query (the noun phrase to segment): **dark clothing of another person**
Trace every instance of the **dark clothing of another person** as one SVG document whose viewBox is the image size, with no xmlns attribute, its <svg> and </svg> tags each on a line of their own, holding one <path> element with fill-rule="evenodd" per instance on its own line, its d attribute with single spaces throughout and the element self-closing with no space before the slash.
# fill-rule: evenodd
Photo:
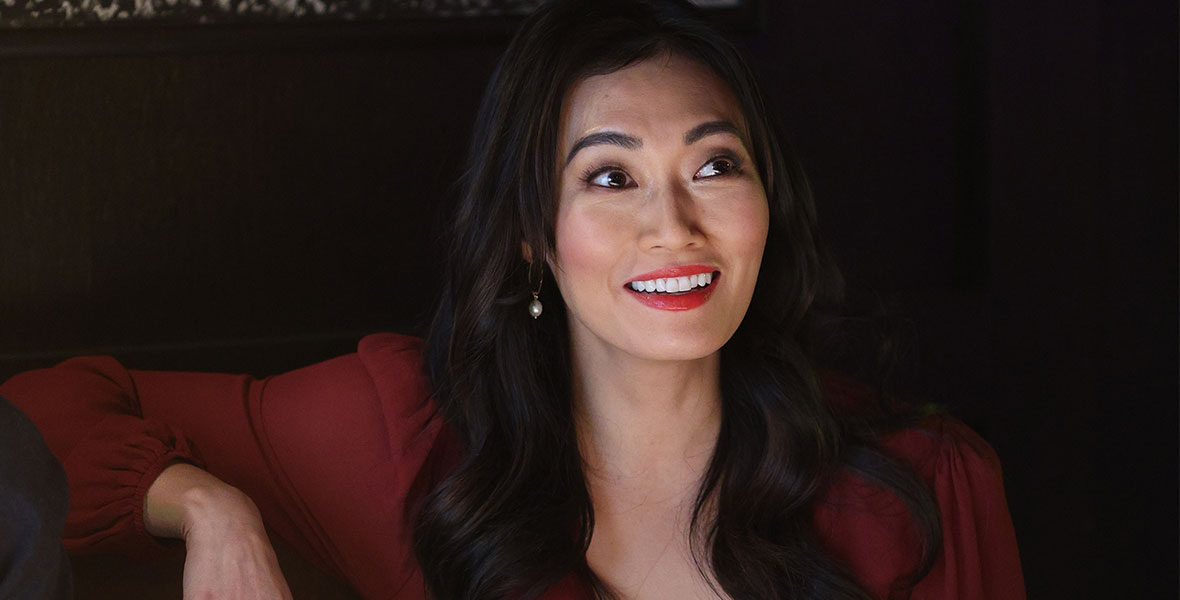
<svg viewBox="0 0 1180 600">
<path fill-rule="evenodd" d="M 69 495 L 65 473 L 48 449 L 37 428 L 23 413 L 0 396 L 0 598 L 7 600 L 31 600 L 72 598 L 72 579 L 70 563 L 61 540 L 69 503 Z"/>
</svg>

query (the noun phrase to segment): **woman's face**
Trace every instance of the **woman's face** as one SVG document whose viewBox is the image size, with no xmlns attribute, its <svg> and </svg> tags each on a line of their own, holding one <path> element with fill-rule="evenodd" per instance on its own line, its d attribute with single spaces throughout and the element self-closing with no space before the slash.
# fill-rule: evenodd
<svg viewBox="0 0 1180 600">
<path fill-rule="evenodd" d="M 737 101 L 724 83 L 705 67 L 675 55 L 661 55 L 612 73 L 583 79 L 569 90 L 563 105 L 558 152 L 560 183 L 553 270 L 568 310 L 572 343 L 582 351 L 616 351 L 644 359 L 677 360 L 700 358 L 716 352 L 735 332 L 750 304 L 768 231 L 769 211 L 764 189 L 754 166 L 745 123 Z"/>
</svg>

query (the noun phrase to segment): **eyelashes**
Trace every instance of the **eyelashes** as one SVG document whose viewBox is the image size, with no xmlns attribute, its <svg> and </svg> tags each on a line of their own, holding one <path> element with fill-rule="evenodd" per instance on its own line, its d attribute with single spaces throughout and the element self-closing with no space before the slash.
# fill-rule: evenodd
<svg viewBox="0 0 1180 600">
<path fill-rule="evenodd" d="M 718 177 L 733 173 L 734 174 L 741 174 L 740 163 L 735 159 L 728 156 L 717 156 L 706 162 L 694 175 L 694 179 Z M 707 170 L 710 174 L 704 174 Z"/>
<path fill-rule="evenodd" d="M 586 185 L 594 187 L 601 187 L 613 189 L 624 189 L 630 187 L 634 187 L 634 182 L 622 167 L 611 165 L 605 166 L 597 166 L 587 169 L 582 176 L 582 180 Z"/>
<path fill-rule="evenodd" d="M 618 190 L 635 187 L 635 182 L 623 167 L 613 164 L 593 166 L 585 170 L 581 176 L 581 181 L 589 187 L 597 187 Z M 708 179 L 743 174 L 742 161 L 729 154 L 719 154 L 709 159 L 693 176 L 693 180 Z"/>
</svg>

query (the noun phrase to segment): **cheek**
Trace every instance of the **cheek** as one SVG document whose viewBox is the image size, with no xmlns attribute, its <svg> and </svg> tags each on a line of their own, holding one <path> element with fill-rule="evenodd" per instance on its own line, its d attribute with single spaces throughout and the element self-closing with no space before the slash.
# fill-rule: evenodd
<svg viewBox="0 0 1180 600">
<path fill-rule="evenodd" d="M 750 230 L 747 235 L 747 239 L 751 240 L 751 245 L 756 251 L 759 257 L 759 262 L 765 247 L 769 230 L 769 223 L 770 217 L 768 204 L 764 198 L 759 207 L 761 207 L 754 216 L 750 223 Z"/>
<path fill-rule="evenodd" d="M 769 212 L 767 202 L 763 197 L 755 201 L 747 203 L 734 215 L 733 222 L 734 233 L 738 236 L 742 243 L 750 248 L 760 248 L 764 246 L 769 227 Z"/>
<path fill-rule="evenodd" d="M 613 267 L 617 264 L 618 254 L 624 243 L 630 225 L 621 216 L 608 211 L 597 211 L 585 208 L 559 211 L 556 224 L 556 276 L 567 301 L 573 301 L 583 291 L 582 286 L 592 284 L 609 283 Z"/>
<path fill-rule="evenodd" d="M 769 207 L 764 195 L 751 193 L 743 199 L 727 202 L 715 203 L 707 218 L 713 224 L 712 231 L 714 238 L 719 240 L 732 257 L 744 263 L 753 262 L 755 269 L 760 262 L 769 228 Z"/>
</svg>

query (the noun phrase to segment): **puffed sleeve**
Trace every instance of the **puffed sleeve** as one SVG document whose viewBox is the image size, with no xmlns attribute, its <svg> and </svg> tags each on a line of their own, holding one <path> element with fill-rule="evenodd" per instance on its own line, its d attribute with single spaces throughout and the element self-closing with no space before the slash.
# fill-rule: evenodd
<svg viewBox="0 0 1180 600">
<path fill-rule="evenodd" d="M 926 434 L 938 443 L 936 457 L 921 469 L 936 498 L 942 522 L 943 550 L 930 574 L 915 587 L 912 596 L 914 600 L 954 599 L 965 600 L 1020 600 L 1026 596 L 1014 529 L 1006 502 L 999 460 L 991 447 L 973 431 L 954 419 L 940 418 L 929 420 Z"/>
<path fill-rule="evenodd" d="M 314 564 L 346 581 L 365 597 L 408 597 L 395 591 L 421 589 L 420 575 L 413 561 L 406 518 L 412 492 L 431 457 L 439 453 L 435 443 L 441 427 L 434 415 L 422 369 L 419 340 L 389 333 L 363 338 L 357 352 L 262 380 L 242 375 L 127 370 L 111 359 L 74 359 L 50 369 L 18 375 L 0 389 L 35 421 L 67 470 L 72 495 L 91 499 L 70 507 L 78 527 L 67 532 L 74 550 L 147 549 L 159 544 L 142 528 L 143 495 L 160 470 L 172 460 L 190 460 L 247 494 L 258 507 L 268 528 Z"/>
<path fill-rule="evenodd" d="M 893 432 L 880 440 L 880 450 L 905 464 L 921 477 L 934 496 L 942 528 L 942 550 L 928 575 L 912 588 L 906 585 L 921 552 L 918 534 L 909 510 L 894 493 L 846 472 L 834 481 L 816 507 L 815 530 L 822 544 L 857 577 L 858 583 L 874 598 L 885 600 L 1023 600 L 1025 594 L 1015 535 L 1006 504 L 998 459 L 989 445 L 958 420 L 935 415 L 912 427 Z"/>
</svg>

